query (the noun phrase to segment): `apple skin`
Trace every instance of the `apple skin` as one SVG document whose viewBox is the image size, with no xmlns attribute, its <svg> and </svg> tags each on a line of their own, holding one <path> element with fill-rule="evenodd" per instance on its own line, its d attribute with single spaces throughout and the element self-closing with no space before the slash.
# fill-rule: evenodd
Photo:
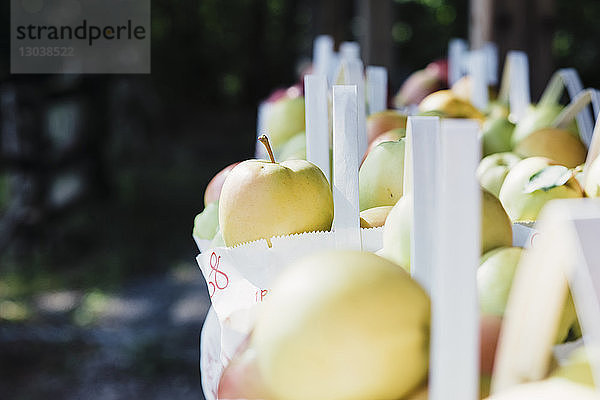
<svg viewBox="0 0 600 400">
<path fill-rule="evenodd" d="M 500 190 L 506 176 L 511 168 L 519 162 L 522 159 L 514 153 L 507 152 L 505 153 L 498 153 L 489 155 L 482 159 L 477 169 L 477 176 L 481 186 L 497 197 L 499 197 Z"/>
<path fill-rule="evenodd" d="M 393 206 L 403 194 L 403 175 L 405 148 L 405 138 L 398 141 L 382 142 L 369 153 L 359 170 L 359 202 L 361 211 L 371 208 L 381 206 Z"/>
<path fill-rule="evenodd" d="M 212 202 L 205 206 L 204 210 L 201 213 L 197 214 L 194 220 L 193 235 L 199 239 L 212 240 L 219 229 L 219 220 L 218 213 L 219 207 L 218 202 Z"/>
<path fill-rule="evenodd" d="M 600 157 L 597 157 L 591 164 L 589 168 L 586 172 L 585 183 L 585 192 L 588 197 L 600 197 Z"/>
<path fill-rule="evenodd" d="M 489 397 L 487 400 L 563 400 L 567 399 L 588 400 L 599 400 L 600 398 L 595 390 L 583 385 L 580 385 L 563 378 L 551 378 L 540 381 L 521 384 L 513 386 Z"/>
<path fill-rule="evenodd" d="M 485 259 L 481 264 L 477 271 L 477 280 L 480 306 L 482 314 L 503 317 L 512 284 L 514 275 L 518 265 L 523 249 L 518 247 L 503 247 L 495 249 L 484 255 Z"/>
<path fill-rule="evenodd" d="M 205 206 L 211 203 L 219 200 L 223 184 L 227 176 L 230 172 L 239 162 L 236 162 L 229 165 L 216 174 L 209 182 L 205 190 L 204 198 L 204 202 Z"/>
<path fill-rule="evenodd" d="M 268 388 L 278 400 L 330 400 L 401 399 L 421 385 L 427 377 L 429 355 L 430 301 L 425 291 L 399 266 L 371 253 L 354 251 L 329 251 L 304 258 L 284 271 L 261 306 L 251 338 L 251 345 L 256 351 L 260 374 Z"/>
<path fill-rule="evenodd" d="M 379 135 L 371 142 L 369 144 L 361 162 L 361 166 L 364 161 L 369 153 L 378 145 L 383 142 L 393 141 L 397 141 L 403 138 L 405 138 L 406 134 L 406 129 L 402 128 L 397 128 L 385 132 Z"/>
<path fill-rule="evenodd" d="M 295 159 L 299 159 L 306 160 L 306 136 L 304 131 L 298 133 L 291 138 L 281 147 L 277 158 L 282 161 L 285 161 Z"/>
<path fill-rule="evenodd" d="M 428 95 L 419 105 L 419 113 L 425 113 L 438 112 L 446 117 L 453 118 L 467 118 L 476 119 L 483 122 L 486 116 L 469 102 L 459 98 L 450 90 L 441 90 Z"/>
<path fill-rule="evenodd" d="M 368 143 L 370 143 L 381 134 L 388 131 L 399 128 L 402 129 L 406 129 L 407 115 L 399 113 L 398 111 L 392 110 L 386 110 L 369 115 L 367 118 L 367 137 Z"/>
<path fill-rule="evenodd" d="M 248 160 L 241 163 L 232 170 L 224 183 L 219 206 L 219 223 L 224 241 L 228 247 L 260 239 L 269 239 L 275 236 L 314 231 L 325 231 L 331 228 L 333 217 L 333 199 L 329 183 L 319 168 L 305 160 L 292 160 L 278 163 L 262 160 Z"/>
<path fill-rule="evenodd" d="M 296 134 L 305 130 L 305 108 L 304 97 L 299 96 L 294 98 L 284 97 L 272 103 L 267 107 L 265 121 L 265 128 L 270 139 L 274 151 L 277 153 L 282 145 Z"/>
<path fill-rule="evenodd" d="M 512 149 L 511 138 L 515 125 L 510 122 L 507 118 L 500 117 L 498 118 L 492 118 L 488 119 L 483 123 L 481 136 L 482 144 L 482 155 L 485 156 L 496 153 L 510 152 Z"/>
<path fill-rule="evenodd" d="M 360 212 L 360 228 L 371 228 L 380 227 L 384 225 L 386 219 L 393 206 L 380 206 L 365 210 Z"/>
<path fill-rule="evenodd" d="M 583 346 L 574 350 L 568 357 L 566 361 L 562 362 L 558 368 L 551 372 L 550 376 L 552 377 L 568 379 L 573 382 L 591 387 L 595 387 L 592 370 L 588 353 L 590 350 L 595 358 L 599 356 L 597 349 L 594 352 L 594 348 L 587 346 Z"/>
<path fill-rule="evenodd" d="M 385 222 L 383 236 L 383 247 L 381 251 L 381 255 L 400 265 L 410 272 L 410 254 L 412 223 L 412 196 L 403 196 L 391 210 Z M 509 218 L 497 198 L 482 188 L 481 227 L 481 254 L 485 253 L 494 248 L 512 245 L 512 226 Z"/>
<path fill-rule="evenodd" d="M 575 178 L 570 179 L 565 185 L 553 188 L 546 191 L 542 190 L 538 190 L 532 193 L 524 193 L 524 189 L 528 183 L 531 176 L 548 166 L 556 164 L 551 160 L 543 157 L 531 157 L 521 161 L 511 168 L 505 179 L 500 191 L 499 197 L 505 209 L 513 222 L 530 222 L 536 220 L 540 211 L 547 202 L 554 199 L 577 198 L 582 197 L 582 190 Z"/>
<path fill-rule="evenodd" d="M 578 137 L 575 137 L 570 131 L 554 128 L 544 128 L 532 133 L 525 138 L 514 148 L 514 152 L 523 158 L 538 156 L 545 157 L 569 168 L 573 168 L 585 162 L 587 150 L 585 146 Z"/>
<path fill-rule="evenodd" d="M 512 136 L 512 145 L 515 147 L 528 136 L 534 132 L 544 128 L 550 127 L 552 123 L 559 114 L 563 110 L 563 106 L 556 104 L 557 105 L 534 106 L 530 106 L 524 117 L 517 123 Z M 576 124 L 574 121 L 569 126 L 568 131 L 578 138 L 579 136 Z"/>
</svg>

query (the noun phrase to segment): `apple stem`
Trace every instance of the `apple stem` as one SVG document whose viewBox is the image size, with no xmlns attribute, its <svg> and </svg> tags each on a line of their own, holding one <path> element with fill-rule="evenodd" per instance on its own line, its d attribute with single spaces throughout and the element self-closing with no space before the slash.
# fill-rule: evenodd
<svg viewBox="0 0 600 400">
<path fill-rule="evenodd" d="M 273 153 L 268 137 L 265 135 L 261 135 L 258 139 L 265 147 L 272 163 L 275 163 L 275 159 Z"/>
</svg>

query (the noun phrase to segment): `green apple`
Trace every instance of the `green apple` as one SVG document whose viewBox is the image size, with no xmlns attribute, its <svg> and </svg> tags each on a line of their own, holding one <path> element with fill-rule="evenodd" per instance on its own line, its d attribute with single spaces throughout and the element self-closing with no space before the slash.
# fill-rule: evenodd
<svg viewBox="0 0 600 400">
<path fill-rule="evenodd" d="M 513 222 L 528 222 L 536 220 L 540 211 L 547 202 L 554 199 L 582 197 L 582 189 L 574 177 L 572 171 L 563 166 L 555 165 L 552 160 L 542 157 L 530 157 L 519 162 L 509 171 L 501 188 L 499 197 L 508 214 Z"/>
<path fill-rule="evenodd" d="M 371 208 L 381 206 L 393 206 L 402 197 L 403 191 L 403 175 L 405 148 L 405 139 L 403 138 L 397 141 L 383 142 L 378 145 L 369 153 L 359 169 L 359 202 L 361 211 Z"/>
<path fill-rule="evenodd" d="M 360 224 L 361 228 L 371 228 L 380 227 L 384 225 L 386 219 L 393 206 L 380 206 L 365 210 L 360 212 Z"/>
<path fill-rule="evenodd" d="M 286 96 L 268 105 L 265 118 L 265 128 L 270 138 L 273 149 L 277 152 L 284 143 L 296 134 L 305 130 L 305 107 L 304 96 L 290 98 Z"/>
<path fill-rule="evenodd" d="M 285 161 L 295 159 L 306 160 L 306 136 L 304 130 L 295 135 L 282 145 L 278 157 L 281 161 Z"/>
<path fill-rule="evenodd" d="M 569 168 L 573 168 L 585 162 L 587 149 L 578 137 L 566 130 L 554 128 L 544 128 L 532 133 L 519 142 L 514 149 L 514 152 L 523 158 L 538 156 L 545 157 Z"/>
<path fill-rule="evenodd" d="M 514 277 L 521 257 L 525 250 L 518 247 L 501 247 L 493 250 L 487 253 L 482 257 L 482 261 L 477 273 L 477 282 L 480 306 L 482 315 L 496 316 L 500 317 L 504 316 Z M 565 303 L 562 314 L 556 337 L 556 343 L 562 343 L 568 336 L 570 328 L 576 320 L 576 315 L 572 299 L 570 293 Z"/>
<path fill-rule="evenodd" d="M 521 158 L 513 153 L 507 152 L 503 153 L 498 153 L 489 155 L 482 159 L 477 169 L 477 176 L 481 186 L 497 197 L 499 196 L 500 189 L 509 170 L 521 160 Z"/>
<path fill-rule="evenodd" d="M 396 128 L 385 132 L 379 135 L 372 141 L 369 144 L 361 162 L 361 166 L 364 160 L 371 151 L 378 145 L 383 142 L 392 141 L 398 141 L 406 136 L 406 129 L 402 128 Z"/>
<path fill-rule="evenodd" d="M 212 202 L 205 206 L 204 210 L 201 213 L 197 214 L 194 220 L 193 235 L 194 236 L 200 239 L 208 240 L 212 240 L 215 236 L 219 228 L 219 202 Z"/>
<path fill-rule="evenodd" d="M 482 262 L 477 272 L 477 279 L 480 307 L 483 314 L 488 315 L 503 316 L 504 314 L 514 275 L 518 265 L 523 249 L 518 247 L 503 247 L 490 251 L 484 255 L 485 261 Z"/>
<path fill-rule="evenodd" d="M 590 363 L 590 355 L 593 357 L 600 357 L 599 352 L 592 347 L 587 346 L 583 346 L 574 350 L 564 362 L 561 362 L 560 366 L 552 372 L 550 376 L 564 378 L 576 383 L 592 387 L 595 387 L 592 370 Z"/>
<path fill-rule="evenodd" d="M 409 394 L 423 383 L 427 377 L 429 354 L 430 302 L 425 291 L 399 266 L 371 253 L 352 251 L 329 251 L 304 258 L 284 271 L 261 306 L 249 344 L 256 352 L 258 370 L 268 389 L 279 400 L 330 400 L 399 399 Z"/>
<path fill-rule="evenodd" d="M 275 236 L 314 231 L 325 231 L 331 228 L 334 213 L 332 193 L 328 181 L 318 167 L 306 160 L 291 160 L 280 163 L 275 162 L 267 140 L 264 136 L 259 138 L 265 145 L 272 160 L 247 160 L 236 166 L 227 177 L 223 186 L 219 206 L 219 224 L 224 241 L 228 247 L 264 238 L 270 243 L 269 239 Z"/>
<path fill-rule="evenodd" d="M 397 263 L 407 270 L 410 270 L 410 246 L 412 226 L 412 196 L 403 196 L 391 210 L 384 225 L 383 244 L 381 255 Z M 481 225 L 481 253 L 483 254 L 494 248 L 512 245 L 512 226 L 509 218 L 498 199 L 482 188 Z"/>
<path fill-rule="evenodd" d="M 559 104 L 547 104 L 545 105 L 530 106 L 527 113 L 525 115 L 517 124 L 512 135 L 512 143 L 513 147 L 517 146 L 519 143 L 532 133 L 541 129 L 550 127 L 555 118 L 560 114 L 564 107 Z M 578 138 L 579 136 L 576 124 L 574 121 L 568 126 L 568 131 L 573 135 Z"/>
<path fill-rule="evenodd" d="M 512 150 L 511 137 L 515 126 L 505 117 L 498 117 L 496 118 L 488 118 L 483 124 L 481 133 L 482 147 L 482 155 L 485 156 L 496 153 L 510 152 Z"/>
<path fill-rule="evenodd" d="M 591 164 L 589 168 L 586 172 L 585 183 L 585 192 L 588 197 L 600 197 L 600 157 L 597 157 Z"/>
</svg>

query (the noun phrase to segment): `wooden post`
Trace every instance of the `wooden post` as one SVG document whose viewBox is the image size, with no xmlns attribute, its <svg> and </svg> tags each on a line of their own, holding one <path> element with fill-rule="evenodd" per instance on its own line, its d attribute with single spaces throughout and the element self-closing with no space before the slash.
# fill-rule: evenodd
<svg viewBox="0 0 600 400">
<path fill-rule="evenodd" d="M 357 38 L 361 46 L 362 57 L 366 65 L 376 65 L 386 67 L 390 72 L 393 68 L 392 61 L 393 60 L 392 53 L 393 43 L 392 39 L 393 9 L 393 1 L 381 0 L 356 0 L 356 19 L 358 26 L 357 33 Z"/>
<path fill-rule="evenodd" d="M 492 29 L 493 7 L 492 0 L 470 0 L 470 29 L 469 29 L 471 49 L 481 49 L 486 42 L 492 41 Z"/>
</svg>

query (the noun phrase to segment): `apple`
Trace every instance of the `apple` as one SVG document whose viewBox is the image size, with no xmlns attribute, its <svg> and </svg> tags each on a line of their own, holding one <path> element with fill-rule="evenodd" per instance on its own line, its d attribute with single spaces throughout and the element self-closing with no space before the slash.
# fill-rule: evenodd
<svg viewBox="0 0 600 400">
<path fill-rule="evenodd" d="M 484 115 L 475 107 L 469 102 L 459 98 L 450 90 L 441 90 L 428 95 L 419 105 L 419 111 L 422 113 L 433 113 L 438 112 L 446 117 L 453 118 L 467 118 L 476 119 L 482 121 L 485 119 Z"/>
<path fill-rule="evenodd" d="M 361 211 L 371 208 L 381 206 L 393 206 L 403 194 L 403 176 L 405 145 L 405 139 L 401 139 L 397 141 L 383 142 L 378 145 L 369 153 L 360 167 L 359 172 L 359 202 Z"/>
<path fill-rule="evenodd" d="M 280 163 L 275 162 L 267 137 L 261 136 L 260 140 L 266 147 L 271 160 L 247 160 L 236 166 L 227 177 L 224 183 L 219 204 L 219 224 L 225 244 L 230 246 L 265 238 L 270 245 L 270 237 L 313 231 L 325 231 L 331 228 L 333 217 L 333 199 L 329 183 L 319 168 L 310 162 L 303 160 L 291 160 Z"/>
<path fill-rule="evenodd" d="M 367 139 L 370 144 L 376 137 L 385 132 L 398 128 L 405 129 L 407 121 L 407 115 L 402 114 L 395 110 L 386 110 L 371 114 L 367 118 Z"/>
<path fill-rule="evenodd" d="M 498 153 L 489 155 L 482 159 L 477 169 L 477 177 L 482 187 L 484 188 L 497 197 L 499 196 L 500 189 L 509 170 L 522 159 L 514 153 L 507 152 L 505 153 Z"/>
<path fill-rule="evenodd" d="M 581 187 L 573 176 L 573 172 L 564 166 L 556 165 L 552 160 L 542 157 L 531 157 L 521 161 L 511 168 L 505 179 L 500 191 L 499 197 L 508 214 L 513 222 L 528 222 L 535 221 L 544 205 L 550 200 L 564 198 L 578 198 L 583 196 Z"/>
<path fill-rule="evenodd" d="M 576 383 L 592 387 L 595 387 L 592 370 L 590 363 L 590 351 L 592 357 L 600 357 L 599 352 L 592 347 L 588 346 L 581 346 L 571 352 L 566 360 L 560 363 L 558 368 L 551 372 L 550 376 L 553 377 L 564 378 Z"/>
<path fill-rule="evenodd" d="M 296 134 L 305 130 L 305 108 L 304 97 L 297 97 L 291 98 L 286 96 L 276 101 L 271 103 L 267 106 L 265 120 L 265 128 L 270 138 L 273 149 L 277 152 L 284 143 Z"/>
<path fill-rule="evenodd" d="M 360 212 L 360 224 L 361 228 L 372 228 L 379 227 L 383 226 L 388 215 L 392 208 L 392 206 L 380 206 L 365 210 Z"/>
<path fill-rule="evenodd" d="M 534 132 L 544 128 L 550 127 L 555 118 L 560 114 L 564 107 L 559 104 L 548 104 L 544 105 L 530 106 L 524 117 L 517 123 L 512 136 L 512 141 L 513 147 L 517 145 L 528 136 Z M 579 137 L 577 127 L 574 121 L 572 122 L 568 129 L 574 136 Z"/>
<path fill-rule="evenodd" d="M 496 118 L 488 118 L 483 124 L 481 133 L 482 147 L 482 155 L 485 156 L 495 153 L 509 152 L 512 150 L 511 137 L 515 126 L 506 117 L 498 117 Z"/>
<path fill-rule="evenodd" d="M 225 180 L 230 171 L 240 162 L 236 162 L 229 165 L 216 174 L 209 182 L 205 190 L 204 197 L 204 202 L 205 206 L 211 203 L 219 200 L 222 187 Z"/>
<path fill-rule="evenodd" d="M 458 80 L 451 86 L 451 90 L 455 96 L 463 100 L 470 102 L 473 88 L 473 82 L 470 75 L 465 75 Z M 496 97 L 496 93 L 492 88 L 488 87 L 488 98 L 492 99 Z"/>
<path fill-rule="evenodd" d="M 585 192 L 588 197 L 600 197 L 600 157 L 597 157 L 591 164 L 586 172 L 585 183 Z"/>
<path fill-rule="evenodd" d="M 193 235 L 194 236 L 200 239 L 209 240 L 213 239 L 219 229 L 219 214 L 218 216 L 219 207 L 218 200 L 217 202 L 212 202 L 205 206 L 204 210 L 201 213 L 197 214 L 194 220 Z"/>
<path fill-rule="evenodd" d="M 480 306 L 482 315 L 487 315 L 500 317 L 504 316 L 514 277 L 518 267 L 520 259 L 525 250 L 518 247 L 501 247 L 493 250 L 487 253 L 482 257 L 482 261 L 477 273 L 477 282 Z M 563 343 L 568 336 L 570 328 L 576 320 L 576 315 L 574 305 L 570 295 L 566 299 L 560 322 L 555 339 L 556 343 Z"/>
<path fill-rule="evenodd" d="M 556 162 L 569 168 L 573 168 L 585 162 L 587 151 L 585 146 L 580 139 L 567 130 L 552 128 L 543 128 L 532 133 L 520 141 L 514 149 L 514 152 L 523 158 L 538 156 L 548 158 Z"/>
<path fill-rule="evenodd" d="M 595 390 L 583 385 L 576 384 L 566 379 L 560 378 L 552 378 L 540 381 L 521 384 L 511 387 L 489 397 L 488 400 L 561 400 L 569 399 L 588 400 L 600 400 L 600 397 Z"/>
<path fill-rule="evenodd" d="M 282 146 L 279 152 L 278 158 L 282 161 L 286 161 L 294 159 L 299 159 L 306 160 L 306 136 L 304 131 L 298 133 L 291 138 L 284 144 Z"/>
<path fill-rule="evenodd" d="M 405 80 L 397 93 L 394 97 L 393 101 L 395 108 L 401 108 L 420 103 L 426 96 L 442 88 L 442 83 L 436 71 L 427 68 L 413 72 L 406 80 Z"/>
<path fill-rule="evenodd" d="M 402 128 L 397 128 L 385 132 L 379 135 L 371 142 L 369 144 L 361 162 L 361 166 L 363 161 L 371 151 L 378 145 L 383 142 L 394 141 L 398 141 L 406 136 L 406 129 Z"/>
<path fill-rule="evenodd" d="M 270 393 L 279 400 L 401 399 L 424 383 L 428 373 L 429 350 L 430 302 L 425 291 L 400 267 L 372 253 L 353 251 L 328 251 L 301 259 L 282 273 L 261 305 L 249 344 L 256 352 L 258 370 Z"/>
<path fill-rule="evenodd" d="M 521 247 L 503 247 L 495 249 L 484 255 L 485 259 L 481 264 L 477 272 L 477 279 L 480 307 L 483 315 L 503 316 L 504 314 L 513 279 L 516 270 L 523 251 Z"/>
<path fill-rule="evenodd" d="M 402 266 L 406 270 L 410 271 L 410 254 L 412 223 L 412 196 L 403 196 L 391 210 L 385 222 L 383 236 L 383 247 L 380 254 Z M 512 245 L 512 226 L 509 218 L 498 199 L 482 188 L 481 227 L 481 253 L 483 254 L 494 248 Z"/>
</svg>

